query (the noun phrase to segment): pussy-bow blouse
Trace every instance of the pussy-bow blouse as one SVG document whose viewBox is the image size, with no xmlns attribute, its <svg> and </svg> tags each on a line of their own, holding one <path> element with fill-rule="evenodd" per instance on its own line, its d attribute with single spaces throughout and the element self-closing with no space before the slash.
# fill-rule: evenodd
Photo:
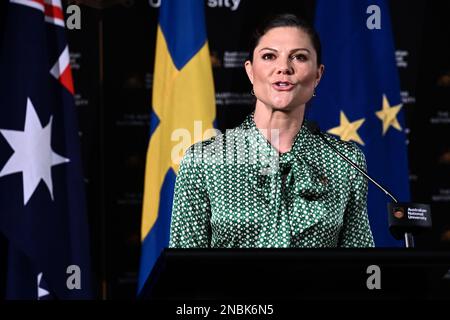
<svg viewBox="0 0 450 320">
<path fill-rule="evenodd" d="M 367 215 L 367 182 L 364 177 L 342 159 L 316 135 L 310 132 L 305 120 L 296 136 L 290 151 L 280 154 L 266 139 L 255 123 L 251 113 L 240 126 L 210 139 L 195 144 L 187 150 L 181 162 L 175 186 L 171 223 L 169 248 L 252 248 L 325 247 L 373 247 L 374 243 Z M 327 133 L 326 138 L 339 150 L 362 168 L 366 167 L 364 154 L 355 144 L 338 140 Z"/>
</svg>

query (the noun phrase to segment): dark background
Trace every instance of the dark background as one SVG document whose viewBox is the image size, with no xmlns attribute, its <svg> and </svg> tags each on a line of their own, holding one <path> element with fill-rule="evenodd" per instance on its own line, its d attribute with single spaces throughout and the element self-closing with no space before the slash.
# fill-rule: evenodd
<svg viewBox="0 0 450 320">
<path fill-rule="evenodd" d="M 89 208 L 93 266 L 96 279 L 97 294 L 99 298 L 131 299 L 135 297 L 140 250 L 140 225 L 146 149 L 148 143 L 153 69 L 158 9 L 152 5 L 158 4 L 159 0 L 118 0 L 104 1 L 68 1 L 81 6 L 81 30 L 67 31 L 76 94 L 75 99 L 79 117 L 83 161 Z M 418 237 L 415 242 L 419 248 L 450 248 L 450 26 L 446 15 L 450 12 L 450 4 L 443 1 L 415 1 L 398 0 L 390 2 L 396 49 L 396 53 L 409 140 L 409 159 L 412 200 L 432 204 L 433 228 L 431 233 Z M 234 11 L 224 6 L 227 1 L 206 0 L 207 31 L 213 66 L 217 107 L 217 123 L 220 130 L 233 127 L 240 123 L 253 107 L 250 87 L 240 60 L 246 55 L 248 34 L 259 20 L 268 13 L 289 11 L 300 15 L 313 23 L 315 0 L 295 1 L 284 0 L 270 1 L 241 0 L 238 8 Z M 0 289 L 4 284 L 4 240 L 0 238 Z M 2 17 L 3 1 L 0 5 L 0 37 Z M 212 6 L 220 2 L 223 6 Z"/>
</svg>

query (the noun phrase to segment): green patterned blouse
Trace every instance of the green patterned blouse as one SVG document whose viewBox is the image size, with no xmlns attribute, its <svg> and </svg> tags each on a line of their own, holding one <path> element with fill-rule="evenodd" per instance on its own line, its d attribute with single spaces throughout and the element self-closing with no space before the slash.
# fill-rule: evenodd
<svg viewBox="0 0 450 320">
<path fill-rule="evenodd" d="M 366 203 L 367 193 L 367 180 L 343 160 L 317 136 L 312 134 L 304 123 L 296 136 L 291 151 L 280 154 L 267 140 L 255 124 L 251 113 L 240 126 L 210 139 L 195 144 L 188 149 L 182 160 L 176 181 L 172 214 L 169 248 L 255 248 L 320 247 L 373 247 L 374 243 L 368 220 Z M 366 165 L 364 155 L 355 144 L 338 140 L 327 134 L 327 139 L 363 169 Z"/>
</svg>

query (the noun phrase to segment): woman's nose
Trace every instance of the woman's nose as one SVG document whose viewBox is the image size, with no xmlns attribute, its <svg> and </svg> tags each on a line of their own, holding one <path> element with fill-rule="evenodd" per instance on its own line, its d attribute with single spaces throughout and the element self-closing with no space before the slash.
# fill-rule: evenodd
<svg viewBox="0 0 450 320">
<path fill-rule="evenodd" d="M 291 63 L 289 59 L 285 60 L 283 59 L 282 61 L 280 58 L 280 62 L 277 66 L 277 73 L 280 74 L 286 74 L 290 75 L 293 74 L 294 71 L 291 65 Z"/>
</svg>

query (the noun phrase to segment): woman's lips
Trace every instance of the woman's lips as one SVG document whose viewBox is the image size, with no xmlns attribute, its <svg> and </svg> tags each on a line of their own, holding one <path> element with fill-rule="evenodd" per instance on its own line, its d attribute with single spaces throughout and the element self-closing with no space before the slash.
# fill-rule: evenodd
<svg viewBox="0 0 450 320">
<path fill-rule="evenodd" d="M 273 88 L 278 91 L 289 91 L 293 89 L 294 86 L 295 85 L 289 82 L 281 81 L 277 81 L 279 82 L 274 82 L 272 85 Z"/>
</svg>

